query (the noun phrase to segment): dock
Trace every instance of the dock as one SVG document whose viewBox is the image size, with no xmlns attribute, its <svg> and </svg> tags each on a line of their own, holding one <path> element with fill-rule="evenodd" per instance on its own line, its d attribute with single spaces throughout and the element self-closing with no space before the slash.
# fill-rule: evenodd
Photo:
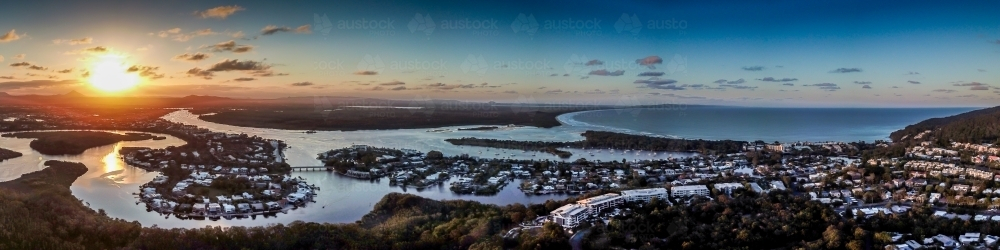
<svg viewBox="0 0 1000 250">
<path fill-rule="evenodd" d="M 322 166 L 300 166 L 296 167 L 291 167 L 292 171 L 332 171 L 334 167 Z"/>
</svg>

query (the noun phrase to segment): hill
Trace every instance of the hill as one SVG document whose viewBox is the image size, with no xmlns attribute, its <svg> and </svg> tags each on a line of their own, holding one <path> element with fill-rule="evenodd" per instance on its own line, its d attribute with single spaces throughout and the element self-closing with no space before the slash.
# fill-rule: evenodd
<svg viewBox="0 0 1000 250">
<path fill-rule="evenodd" d="M 928 119 L 901 129 L 890 134 L 890 138 L 895 142 L 906 144 L 913 142 L 920 141 L 932 140 L 940 144 L 945 144 L 950 141 L 969 143 L 996 143 L 1000 142 L 1000 106 L 972 111 L 948 117 Z"/>
</svg>

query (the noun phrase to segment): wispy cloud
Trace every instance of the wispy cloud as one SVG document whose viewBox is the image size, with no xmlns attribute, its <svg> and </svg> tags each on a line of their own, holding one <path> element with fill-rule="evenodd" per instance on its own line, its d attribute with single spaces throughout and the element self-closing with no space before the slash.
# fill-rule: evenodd
<svg viewBox="0 0 1000 250">
<path fill-rule="evenodd" d="M 624 74 L 624 70 L 609 71 L 604 69 L 600 69 L 598 70 L 594 70 L 589 72 L 588 75 L 608 76 L 620 76 Z"/>
<path fill-rule="evenodd" d="M 799 79 L 795 78 L 783 78 L 779 79 L 772 77 L 764 77 L 766 78 L 758 79 L 757 80 L 769 82 L 789 82 L 796 81 Z"/>
<path fill-rule="evenodd" d="M 307 34 L 311 33 L 311 28 L 309 24 L 303 25 L 293 29 L 289 27 L 281 27 L 274 25 L 269 25 L 264 27 L 261 31 L 261 35 L 273 35 L 280 32 L 293 32 L 303 34 Z"/>
<path fill-rule="evenodd" d="M 15 41 L 21 39 L 21 35 L 17 34 L 15 29 L 13 29 L 1 36 L 0 37 L 0 42 L 8 42 Z"/>
<path fill-rule="evenodd" d="M 637 59 L 636 62 L 640 65 L 645 66 L 651 69 L 655 69 L 655 64 L 661 64 L 663 63 L 663 59 L 658 56 L 654 55 L 652 55 L 641 59 Z"/>
<path fill-rule="evenodd" d="M 745 66 L 741 69 L 748 71 L 761 71 L 765 69 L 765 67 L 763 66 Z"/>
<path fill-rule="evenodd" d="M 238 5 L 233 5 L 231 6 L 220 6 L 209 9 L 202 11 L 195 11 L 195 14 L 202 18 L 206 18 L 225 19 L 229 16 L 234 14 L 239 11 L 246 10 Z"/>
<path fill-rule="evenodd" d="M 84 37 L 86 38 L 72 39 L 59 39 L 53 40 L 54 45 L 55 44 L 64 44 L 73 45 L 86 44 L 90 44 L 93 42 L 93 38 L 89 37 Z"/>
<path fill-rule="evenodd" d="M 186 53 L 173 57 L 174 60 L 183 61 L 187 61 L 196 62 L 201 61 L 207 59 L 212 55 L 198 52 L 195 53 Z"/>
<path fill-rule="evenodd" d="M 830 71 L 830 73 L 847 73 L 862 72 L 862 69 L 858 68 L 840 68 Z"/>
<path fill-rule="evenodd" d="M 361 71 L 356 71 L 352 74 L 357 75 L 376 75 L 379 73 L 375 71 L 365 70 L 359 70 Z"/>
<path fill-rule="evenodd" d="M 311 86 L 315 84 L 311 82 L 310 82 L 298 82 L 290 84 L 292 86 L 296 87 Z"/>
<path fill-rule="evenodd" d="M 909 82 L 907 83 L 916 84 L 921 84 L 921 82 L 917 81 L 910 80 L 906 82 Z"/>
<path fill-rule="evenodd" d="M 228 40 L 230 41 L 223 42 L 213 45 L 202 46 L 202 48 L 207 48 L 215 52 L 219 52 L 228 51 L 236 53 L 243 53 L 251 51 L 255 47 L 248 45 L 239 45 L 233 40 Z"/>
</svg>

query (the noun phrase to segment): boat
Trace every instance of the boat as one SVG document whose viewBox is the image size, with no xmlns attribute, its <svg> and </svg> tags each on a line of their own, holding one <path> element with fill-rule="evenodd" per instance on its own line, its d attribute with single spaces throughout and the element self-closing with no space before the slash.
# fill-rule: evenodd
<svg viewBox="0 0 1000 250">
<path fill-rule="evenodd" d="M 310 134 L 318 133 L 314 130 L 308 130 L 303 133 Z"/>
</svg>

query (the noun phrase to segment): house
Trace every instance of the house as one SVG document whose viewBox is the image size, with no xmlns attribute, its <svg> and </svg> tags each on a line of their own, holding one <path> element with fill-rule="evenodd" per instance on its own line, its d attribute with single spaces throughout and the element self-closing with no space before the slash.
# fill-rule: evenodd
<svg viewBox="0 0 1000 250">
<path fill-rule="evenodd" d="M 221 212 L 221 208 L 220 204 L 216 203 L 210 203 L 208 206 L 208 213 L 211 214 L 216 214 L 220 212 Z"/>
<path fill-rule="evenodd" d="M 251 205 L 247 203 L 241 203 L 237 204 L 237 210 L 241 213 L 247 213 L 251 211 Z"/>
<path fill-rule="evenodd" d="M 268 209 L 273 210 L 281 209 L 280 205 L 276 202 L 270 201 L 272 202 L 268 202 L 265 204 Z"/>
<path fill-rule="evenodd" d="M 953 238 L 944 235 L 938 234 L 938 235 L 931 237 L 936 241 L 937 241 L 941 243 L 943 247 L 947 248 L 956 247 L 958 246 L 956 242 Z"/>
</svg>

